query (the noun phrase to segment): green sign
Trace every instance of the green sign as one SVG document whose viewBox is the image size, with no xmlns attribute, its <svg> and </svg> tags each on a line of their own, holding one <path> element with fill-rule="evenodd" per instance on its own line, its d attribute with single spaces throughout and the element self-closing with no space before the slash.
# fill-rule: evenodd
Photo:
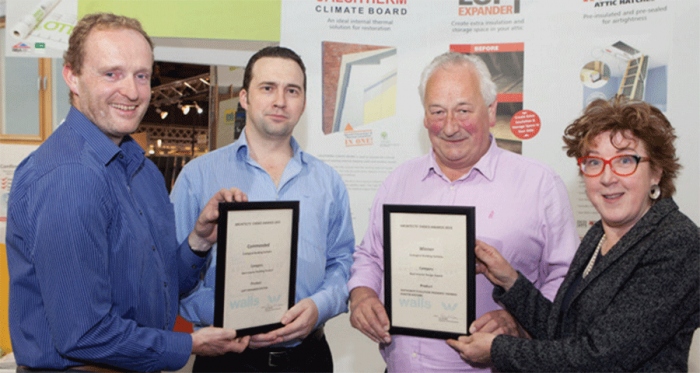
<svg viewBox="0 0 700 373">
<path fill-rule="evenodd" d="M 139 19 L 147 33 L 152 37 L 190 38 L 237 40 L 268 41 L 279 42 L 280 35 L 281 0 L 78 0 L 78 17 L 95 12 L 111 12 Z"/>
</svg>

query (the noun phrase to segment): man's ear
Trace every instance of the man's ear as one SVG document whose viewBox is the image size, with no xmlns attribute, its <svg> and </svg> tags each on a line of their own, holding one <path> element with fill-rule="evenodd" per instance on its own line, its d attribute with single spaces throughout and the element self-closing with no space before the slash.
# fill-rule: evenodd
<svg viewBox="0 0 700 373">
<path fill-rule="evenodd" d="M 496 123 L 497 113 L 497 108 L 498 104 L 497 100 L 495 100 L 488 106 L 487 111 L 488 109 L 489 125 L 490 127 L 494 127 Z"/>
<path fill-rule="evenodd" d="M 72 93 L 76 96 L 78 93 L 78 76 L 74 72 L 70 65 L 66 64 L 63 67 L 62 73 L 64 80 Z"/>
<path fill-rule="evenodd" d="M 248 109 L 247 92 L 245 89 L 241 89 L 239 92 L 239 102 L 242 108 L 246 110 L 247 111 Z"/>
</svg>

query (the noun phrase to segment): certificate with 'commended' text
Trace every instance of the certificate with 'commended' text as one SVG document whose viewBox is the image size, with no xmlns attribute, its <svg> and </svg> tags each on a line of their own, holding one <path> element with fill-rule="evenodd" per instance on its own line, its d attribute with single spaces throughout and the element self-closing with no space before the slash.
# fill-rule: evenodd
<svg viewBox="0 0 700 373">
<path fill-rule="evenodd" d="M 221 203 L 218 231 L 217 258 L 217 272 L 214 325 L 237 330 L 238 336 L 262 333 L 281 327 L 280 321 L 285 312 L 294 305 L 299 202 L 249 202 L 247 203 Z"/>
<path fill-rule="evenodd" d="M 426 206 L 384 205 L 385 305 L 391 323 L 390 334 L 404 334 L 445 339 L 468 334 L 468 327 L 474 319 L 474 208 L 458 206 Z"/>
</svg>

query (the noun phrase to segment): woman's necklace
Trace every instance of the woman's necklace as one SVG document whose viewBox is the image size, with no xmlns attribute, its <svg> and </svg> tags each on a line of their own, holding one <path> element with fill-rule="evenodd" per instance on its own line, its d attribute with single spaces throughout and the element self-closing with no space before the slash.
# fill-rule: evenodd
<svg viewBox="0 0 700 373">
<path fill-rule="evenodd" d="M 582 277 L 584 278 L 589 274 L 593 267 L 595 263 L 601 249 L 606 239 L 606 235 L 604 234 L 603 234 L 590 260 L 584 270 Z"/>
</svg>

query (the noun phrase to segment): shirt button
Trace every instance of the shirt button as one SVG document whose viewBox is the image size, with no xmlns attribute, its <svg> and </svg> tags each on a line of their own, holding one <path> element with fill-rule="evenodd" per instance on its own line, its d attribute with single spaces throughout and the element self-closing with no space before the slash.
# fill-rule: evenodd
<svg viewBox="0 0 700 373">
<path fill-rule="evenodd" d="M 154 251 L 156 251 L 156 248 L 153 244 L 152 249 Z"/>
<path fill-rule="evenodd" d="M 192 267 L 191 265 L 192 269 L 197 269 L 197 265 L 192 265 Z"/>
<path fill-rule="evenodd" d="M 415 359 L 416 357 L 417 359 L 417 353 L 413 352 L 411 355 L 411 357 Z"/>
<path fill-rule="evenodd" d="M 450 186 L 450 190 L 452 191 L 456 188 L 453 186 L 454 185 Z"/>
<path fill-rule="evenodd" d="M 142 210 L 139 210 L 139 214 L 142 215 L 143 215 L 143 214 Z"/>
<path fill-rule="evenodd" d="M 164 287 L 167 287 L 167 282 L 164 282 Z"/>
</svg>

